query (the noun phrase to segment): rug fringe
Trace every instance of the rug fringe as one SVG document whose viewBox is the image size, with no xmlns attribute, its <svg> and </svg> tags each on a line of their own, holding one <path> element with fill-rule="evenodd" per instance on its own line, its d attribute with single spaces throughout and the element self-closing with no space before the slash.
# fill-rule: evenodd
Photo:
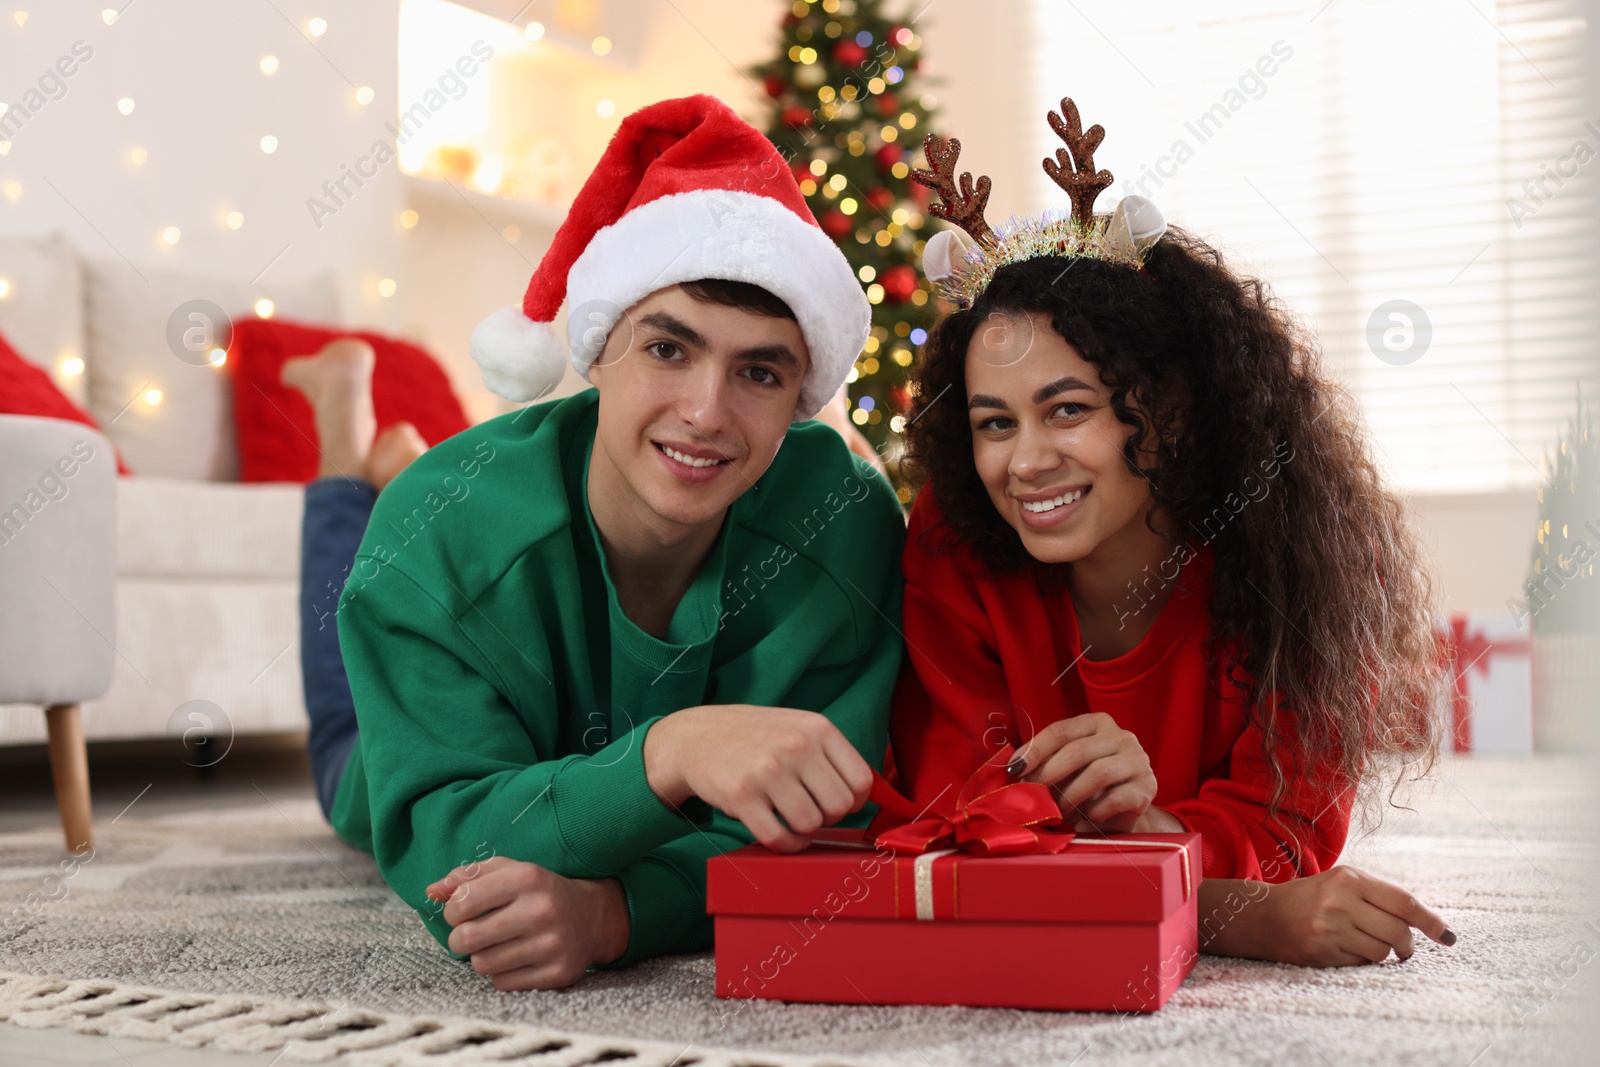
<svg viewBox="0 0 1600 1067">
<path fill-rule="evenodd" d="M 65 1028 L 81 1033 L 124 1037 L 241 1053 L 269 1052 L 282 1048 L 286 1057 L 303 1062 L 349 1064 L 358 1067 L 483 1067 L 515 1061 L 539 1067 L 568 1067 L 605 1062 L 630 1067 L 817 1067 L 844 1061 L 605 1037 L 457 1017 L 392 1014 L 323 1002 L 244 995 L 217 995 L 169 991 L 96 979 L 70 979 L 0 972 L 0 1021 L 28 1029 Z"/>
</svg>

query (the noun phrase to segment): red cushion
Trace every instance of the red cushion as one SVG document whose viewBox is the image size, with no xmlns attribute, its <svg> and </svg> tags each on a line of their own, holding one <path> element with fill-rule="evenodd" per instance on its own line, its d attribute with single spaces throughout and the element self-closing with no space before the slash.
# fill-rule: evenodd
<svg viewBox="0 0 1600 1067">
<path fill-rule="evenodd" d="M 90 414 L 79 407 L 57 387 L 46 371 L 22 357 L 0 335 L 0 414 L 46 417 L 77 422 L 99 430 L 98 424 Z M 113 444 L 113 452 L 119 475 L 132 474 Z"/>
<path fill-rule="evenodd" d="M 470 424 L 442 368 L 426 350 L 405 341 L 368 332 L 324 328 L 280 319 L 244 319 L 233 325 L 226 364 L 233 376 L 235 416 L 242 482 L 308 482 L 316 478 L 320 460 L 312 408 L 303 394 L 278 382 L 285 360 L 314 353 L 339 337 L 356 337 L 372 345 L 376 355 L 372 392 L 378 430 L 398 421 L 411 421 L 430 446 L 467 428 Z"/>
</svg>

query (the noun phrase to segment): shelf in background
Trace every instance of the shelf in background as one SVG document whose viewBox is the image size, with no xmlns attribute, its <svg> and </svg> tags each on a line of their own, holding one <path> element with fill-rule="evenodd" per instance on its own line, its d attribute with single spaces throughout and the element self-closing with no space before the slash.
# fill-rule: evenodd
<svg viewBox="0 0 1600 1067">
<path fill-rule="evenodd" d="M 481 216 L 497 230 L 514 223 L 526 229 L 531 227 L 554 233 L 566 216 L 566 208 L 486 194 L 453 182 L 413 175 L 403 175 L 403 188 L 407 206 L 423 214 L 427 209 L 468 207 Z"/>
</svg>

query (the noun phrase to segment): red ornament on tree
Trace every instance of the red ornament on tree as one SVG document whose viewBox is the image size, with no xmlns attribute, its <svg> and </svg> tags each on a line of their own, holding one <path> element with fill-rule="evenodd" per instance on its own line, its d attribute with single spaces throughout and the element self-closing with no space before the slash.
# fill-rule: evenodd
<svg viewBox="0 0 1600 1067">
<path fill-rule="evenodd" d="M 876 150 L 874 157 L 879 168 L 886 171 L 890 170 L 894 164 L 902 160 L 903 152 L 899 145 L 892 143 L 886 143 Z"/>
<path fill-rule="evenodd" d="M 885 301 L 897 304 L 903 303 L 910 299 L 918 284 L 916 272 L 910 265 L 901 263 L 889 268 L 879 276 L 879 282 L 883 288 Z"/>
<path fill-rule="evenodd" d="M 796 106 L 784 109 L 781 115 L 781 119 L 784 124 L 793 128 L 804 128 L 810 126 L 813 120 L 812 112 L 805 108 Z"/>
<path fill-rule="evenodd" d="M 880 212 L 885 212 L 895 203 L 895 196 L 888 188 L 879 186 L 868 190 L 865 194 L 866 201 L 874 208 Z"/>
<path fill-rule="evenodd" d="M 868 53 L 866 49 L 852 40 L 844 40 L 834 47 L 833 54 L 836 61 L 848 67 L 858 66 L 866 60 Z"/>
<path fill-rule="evenodd" d="M 900 106 L 895 95 L 887 91 L 876 96 L 878 110 L 885 116 L 892 116 L 900 110 Z"/>
<path fill-rule="evenodd" d="M 765 90 L 769 96 L 775 99 L 781 96 L 785 90 L 786 84 L 783 79 L 775 75 L 769 75 L 764 80 L 764 86 Z"/>
<path fill-rule="evenodd" d="M 910 187 L 912 201 L 919 212 L 925 212 L 932 195 L 932 189 L 915 182 L 911 182 Z"/>
<path fill-rule="evenodd" d="M 819 221 L 820 226 L 827 235 L 836 240 L 841 239 L 850 233 L 853 224 L 850 218 L 837 210 L 833 210 L 824 215 Z"/>
<path fill-rule="evenodd" d="M 909 389 L 903 381 L 891 386 L 888 392 L 890 402 L 899 414 L 905 414 L 910 410 L 911 400 Z"/>
</svg>

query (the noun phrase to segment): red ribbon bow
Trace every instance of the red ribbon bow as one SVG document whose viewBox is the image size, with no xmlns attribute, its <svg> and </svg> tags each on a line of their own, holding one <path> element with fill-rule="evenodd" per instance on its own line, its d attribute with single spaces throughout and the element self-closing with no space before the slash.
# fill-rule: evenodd
<svg viewBox="0 0 1600 1067">
<path fill-rule="evenodd" d="M 979 856 L 1000 856 L 1064 852 L 1075 836 L 1072 832 L 1046 833 L 1043 828 L 1057 826 L 1064 820 L 1050 790 L 1040 783 L 1015 781 L 1007 769 L 1013 754 L 1010 745 L 977 769 L 961 788 L 953 814 L 923 814 L 879 775 L 875 777 L 870 799 L 882 809 L 866 833 L 880 846 L 898 854 L 919 855 L 936 849 L 957 848 Z"/>
</svg>

